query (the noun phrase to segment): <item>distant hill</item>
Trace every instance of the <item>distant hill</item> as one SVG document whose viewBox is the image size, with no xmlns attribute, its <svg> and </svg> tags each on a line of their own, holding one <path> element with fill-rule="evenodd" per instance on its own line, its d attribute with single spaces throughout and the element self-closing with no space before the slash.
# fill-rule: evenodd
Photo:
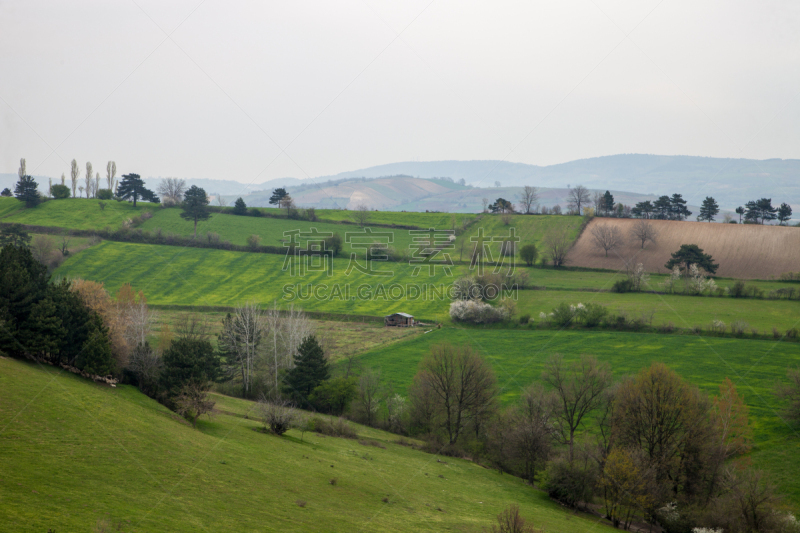
<svg viewBox="0 0 800 533">
<path fill-rule="evenodd" d="M 800 160 L 769 159 L 763 160 L 635 154 L 621 154 L 580 160 L 549 166 L 540 166 L 502 161 L 445 161 L 393 163 L 316 178 L 316 182 L 355 177 L 374 177 L 403 174 L 420 178 L 449 177 L 455 180 L 464 179 L 469 186 L 492 187 L 498 180 L 502 186 L 517 186 L 530 185 L 548 188 L 564 188 L 581 184 L 593 189 L 604 189 L 659 195 L 680 192 L 690 203 L 698 205 L 706 195 L 715 197 L 722 207 L 733 209 L 751 199 L 770 196 L 774 203 L 786 202 L 800 208 Z"/>
</svg>

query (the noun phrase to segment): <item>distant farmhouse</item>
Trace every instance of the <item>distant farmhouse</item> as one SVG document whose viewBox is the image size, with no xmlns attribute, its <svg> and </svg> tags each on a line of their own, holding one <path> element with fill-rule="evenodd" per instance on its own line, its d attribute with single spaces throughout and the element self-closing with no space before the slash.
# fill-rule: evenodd
<svg viewBox="0 0 800 533">
<path fill-rule="evenodd" d="M 412 315 L 400 312 L 401 313 L 395 313 L 384 317 L 385 322 L 385 326 L 402 327 L 412 327 L 415 323 L 414 318 Z"/>
</svg>

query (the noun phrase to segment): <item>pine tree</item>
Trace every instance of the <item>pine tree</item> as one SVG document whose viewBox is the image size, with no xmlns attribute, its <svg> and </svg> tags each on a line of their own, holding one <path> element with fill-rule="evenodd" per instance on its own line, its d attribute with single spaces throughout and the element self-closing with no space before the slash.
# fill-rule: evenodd
<svg viewBox="0 0 800 533">
<path fill-rule="evenodd" d="M 285 188 L 275 188 L 269 201 L 270 205 L 276 205 L 279 207 L 287 206 L 287 217 L 292 204 L 292 200 Z"/>
<path fill-rule="evenodd" d="M 614 198 L 612 194 L 607 190 L 604 194 L 602 204 L 603 210 L 607 216 L 610 214 L 614 207 Z"/>
<path fill-rule="evenodd" d="M 128 200 L 133 200 L 134 208 L 139 197 L 143 200 L 156 203 L 160 202 L 159 198 L 150 190 L 146 188 L 143 181 L 138 174 L 127 174 L 122 176 L 122 182 L 118 184 L 117 193 L 117 197 Z"/>
<path fill-rule="evenodd" d="M 30 175 L 21 175 L 16 185 L 14 193 L 17 199 L 24 202 L 27 207 L 35 207 L 41 201 L 38 191 L 38 184 Z"/>
<path fill-rule="evenodd" d="M 670 218 L 677 220 L 682 220 L 686 218 L 692 214 L 686 207 L 686 200 L 683 199 L 681 194 L 676 193 L 669 199 L 670 203 Z"/>
<path fill-rule="evenodd" d="M 790 205 L 783 202 L 777 210 L 777 217 L 780 225 L 784 225 L 787 221 L 791 219 L 792 213 L 792 209 Z"/>
<path fill-rule="evenodd" d="M 714 220 L 716 215 L 719 213 L 719 207 L 717 203 L 713 197 L 706 197 L 702 203 L 698 217 L 698 220 L 702 221 L 704 220 L 710 222 Z"/>
<path fill-rule="evenodd" d="M 240 196 L 235 202 L 233 209 L 233 214 L 238 215 L 246 215 L 247 209 L 246 203 L 244 201 Z"/>
<path fill-rule="evenodd" d="M 316 387 L 329 378 L 330 374 L 329 368 L 322 349 L 315 336 L 311 335 L 303 340 L 295 357 L 295 367 L 290 370 L 286 377 L 283 392 L 292 398 L 297 405 L 303 407 L 309 405 L 309 398 Z"/>
<path fill-rule="evenodd" d="M 183 210 L 180 215 L 182 219 L 194 221 L 194 237 L 197 238 L 197 225 L 198 221 L 203 221 L 208 219 L 212 216 L 208 209 L 208 197 L 205 190 L 194 185 L 188 189 L 184 195 Z"/>
<path fill-rule="evenodd" d="M 713 259 L 710 254 L 706 254 L 695 244 L 683 244 L 680 249 L 672 254 L 670 259 L 665 266 L 666 270 L 671 270 L 676 266 L 683 266 L 686 272 L 688 273 L 690 266 L 694 264 L 705 270 L 710 274 L 715 274 L 719 264 L 713 263 Z"/>
</svg>

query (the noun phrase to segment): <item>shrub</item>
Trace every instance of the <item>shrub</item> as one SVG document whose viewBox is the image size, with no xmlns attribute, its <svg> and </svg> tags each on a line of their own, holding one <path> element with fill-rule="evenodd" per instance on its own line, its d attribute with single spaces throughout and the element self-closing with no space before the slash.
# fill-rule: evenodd
<svg viewBox="0 0 800 533">
<path fill-rule="evenodd" d="M 257 217 L 261 217 L 262 215 L 261 211 L 259 209 L 255 208 L 250 208 L 248 211 L 249 216 Z"/>
<path fill-rule="evenodd" d="M 209 244 L 217 244 L 220 242 L 220 238 L 218 234 L 214 232 L 207 232 L 207 239 Z"/>
<path fill-rule="evenodd" d="M 543 529 L 537 529 L 530 525 L 526 524 L 526 521 L 520 514 L 518 505 L 512 504 L 497 516 L 497 525 L 492 525 L 491 533 L 543 533 Z"/>
<path fill-rule="evenodd" d="M 101 200 L 109 200 L 113 199 L 113 192 L 109 189 L 100 189 L 97 193 L 97 198 Z"/>
<path fill-rule="evenodd" d="M 105 211 L 104 210 L 106 206 L 106 203 L 102 201 L 98 202 L 98 204 L 99 208 L 100 206 L 101 211 Z"/>
<path fill-rule="evenodd" d="M 520 315 L 519 322 L 521 324 L 528 324 L 530 321 L 530 314 L 525 314 L 521 316 Z"/>
<path fill-rule="evenodd" d="M 551 320 L 557 325 L 563 327 L 568 326 L 576 317 L 577 308 L 566 303 L 567 302 L 563 302 L 553 309 Z"/>
<path fill-rule="evenodd" d="M 533 266 L 536 261 L 538 254 L 538 250 L 534 244 L 527 244 L 522 246 L 519 253 L 521 259 L 524 260 L 527 266 Z"/>
<path fill-rule="evenodd" d="M 800 333 L 797 328 L 790 328 L 792 329 L 788 329 L 786 333 L 786 337 L 792 339 L 796 339 Z"/>
<path fill-rule="evenodd" d="M 257 235 L 253 234 L 252 234 L 247 238 L 247 242 L 248 246 L 254 249 L 258 247 L 260 243 L 261 239 L 261 237 Z"/>
<path fill-rule="evenodd" d="M 496 307 L 478 300 L 459 300 L 451 303 L 450 308 L 450 317 L 455 321 L 479 324 L 485 324 L 505 321 L 509 316 L 509 312 L 507 308 L 503 307 Z"/>
<path fill-rule="evenodd" d="M 281 402 L 273 403 L 263 399 L 258 404 L 261 419 L 265 428 L 277 435 L 282 435 L 289 430 L 295 417 L 295 413 L 290 403 L 286 402 Z"/>
<path fill-rule="evenodd" d="M 54 199 L 65 199 L 70 197 L 70 188 L 65 185 L 57 184 L 50 187 L 50 192 Z"/>
<path fill-rule="evenodd" d="M 709 329 L 712 333 L 724 334 L 726 330 L 726 325 L 723 321 L 714 319 L 711 323 Z"/>
<path fill-rule="evenodd" d="M 742 336 L 746 330 L 749 326 L 745 321 L 741 320 L 734 320 L 730 325 L 731 333 L 737 336 Z"/>
<path fill-rule="evenodd" d="M 595 473 L 590 467 L 581 465 L 581 461 L 577 460 L 570 462 L 564 459 L 559 459 L 551 462 L 547 467 L 544 488 L 550 497 L 570 507 L 575 508 L 582 502 L 587 502 L 591 500 L 594 486 L 596 481 Z"/>
<path fill-rule="evenodd" d="M 582 304 L 578 304 L 578 315 L 586 327 L 595 327 L 601 324 L 608 314 L 608 311 L 606 307 L 602 305 L 593 303 L 589 303 L 584 306 Z"/>
<path fill-rule="evenodd" d="M 658 326 L 658 331 L 661 333 L 671 333 L 675 330 L 675 326 L 674 323 L 670 322 L 666 322 Z"/>
<path fill-rule="evenodd" d="M 338 233 L 334 233 L 333 235 L 324 239 L 324 250 L 331 251 L 334 256 L 338 256 L 342 249 L 342 237 Z"/>
<path fill-rule="evenodd" d="M 730 288 L 730 296 L 736 298 L 740 298 L 745 296 L 745 291 L 746 283 L 740 280 L 736 280 Z"/>
<path fill-rule="evenodd" d="M 336 437 L 355 439 L 357 438 L 356 432 L 344 418 L 339 417 L 332 420 L 320 417 L 313 417 L 310 421 L 310 425 L 313 431 L 324 435 Z"/>
<path fill-rule="evenodd" d="M 634 284 L 632 280 L 628 279 L 622 279 L 617 281 L 616 281 L 612 287 L 611 291 L 617 293 L 625 293 L 629 292 L 633 290 Z"/>
</svg>

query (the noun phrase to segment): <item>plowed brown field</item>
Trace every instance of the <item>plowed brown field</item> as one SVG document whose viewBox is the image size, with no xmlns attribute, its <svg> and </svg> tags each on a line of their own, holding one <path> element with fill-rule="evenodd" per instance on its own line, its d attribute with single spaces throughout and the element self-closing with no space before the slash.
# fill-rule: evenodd
<svg viewBox="0 0 800 533">
<path fill-rule="evenodd" d="M 778 276 L 782 273 L 800 271 L 800 228 L 792 227 L 653 220 L 649 221 L 658 230 L 657 243 L 648 242 L 642 251 L 640 243 L 632 240 L 630 236 L 631 230 L 637 219 L 595 218 L 585 229 L 568 255 L 568 265 L 596 268 L 623 269 L 626 259 L 642 263 L 649 272 L 666 273 L 664 266 L 673 252 L 677 251 L 682 244 L 696 244 L 713 257 L 715 263 L 719 263 L 718 276 L 746 279 L 767 279 L 771 276 Z M 609 252 L 607 258 L 604 251 L 595 246 L 592 236 L 592 228 L 603 223 L 619 227 L 624 237 L 623 245 Z"/>
</svg>

